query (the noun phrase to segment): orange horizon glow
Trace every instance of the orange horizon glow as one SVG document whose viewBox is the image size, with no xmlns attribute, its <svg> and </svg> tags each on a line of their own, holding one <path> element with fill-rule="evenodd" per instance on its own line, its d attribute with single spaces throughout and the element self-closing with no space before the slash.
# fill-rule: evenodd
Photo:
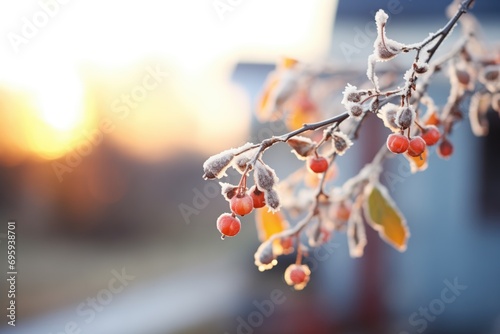
<svg viewBox="0 0 500 334">
<path fill-rule="evenodd" d="M 90 0 L 85 2 L 69 2 L 53 9 L 53 15 L 43 27 L 38 27 L 36 35 L 15 46 L 8 40 L 0 45 L 0 52 L 7 57 L 0 65 L 0 90 L 9 97 L 0 106 L 5 117 L 0 129 L 5 135 L 0 144 L 0 161 L 9 164 L 27 156 L 50 160 L 61 158 L 86 140 L 85 134 L 98 128 L 102 120 L 109 120 L 115 127 L 105 136 L 115 147 L 137 158 L 155 161 L 187 147 L 209 153 L 227 147 L 227 142 L 243 142 L 248 135 L 251 104 L 244 90 L 229 83 L 231 72 L 238 61 L 272 62 L 282 55 L 311 60 L 323 56 L 328 49 L 335 1 L 298 1 L 292 4 L 284 0 L 268 3 L 263 0 L 243 2 L 224 14 L 223 20 L 210 2 L 200 0 L 187 3 L 150 0 L 122 2 L 116 0 L 104 2 Z M 37 1 L 26 0 L 0 5 L 0 21 L 5 34 L 22 36 L 24 17 L 29 21 L 42 9 Z M 169 76 L 154 89 L 146 91 L 147 95 L 125 118 L 113 109 L 113 102 L 124 95 L 140 96 L 141 90 L 148 66 L 162 66 Z"/>
</svg>

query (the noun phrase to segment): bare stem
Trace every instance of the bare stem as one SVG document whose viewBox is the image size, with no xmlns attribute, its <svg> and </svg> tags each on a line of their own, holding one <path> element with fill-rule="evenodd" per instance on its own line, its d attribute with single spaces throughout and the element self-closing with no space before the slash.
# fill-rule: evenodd
<svg viewBox="0 0 500 334">
<path fill-rule="evenodd" d="M 391 90 L 384 93 L 375 88 L 376 94 L 369 96 L 361 102 L 363 104 L 372 98 L 380 99 L 376 110 L 371 110 L 375 113 L 384 105 L 395 98 L 401 98 L 401 104 L 418 102 L 426 93 L 431 76 L 440 69 L 441 65 L 448 61 L 462 49 L 467 41 L 467 37 L 457 47 L 435 62 L 423 79 L 417 90 L 416 81 L 419 74 L 416 71 L 416 66 L 413 67 L 405 87 Z M 305 124 L 300 128 L 278 136 L 273 136 L 247 148 L 244 152 L 258 148 L 257 152 L 248 163 L 240 184 L 246 181 L 247 174 L 255 165 L 266 149 L 279 142 L 286 142 L 293 137 L 308 131 L 314 131 L 327 126 L 333 126 L 327 131 L 331 131 L 351 116 L 345 112 L 319 122 Z M 468 11 L 474 0 L 464 0 L 457 11 L 443 27 L 419 43 L 407 46 L 404 51 L 416 50 L 415 63 L 419 61 L 422 50 L 426 49 L 427 55 L 425 63 L 429 63 L 446 38 L 450 34 L 462 15 Z M 297 264 L 301 263 L 303 251 L 300 246 L 300 235 L 303 230 L 311 222 L 314 217 L 319 215 L 319 210 L 322 200 L 328 199 L 324 189 L 327 177 L 328 169 L 321 176 L 316 192 L 306 216 L 294 226 L 273 235 L 265 242 L 270 243 L 280 238 L 291 236 L 297 237 Z M 387 157 L 392 156 L 384 143 L 375 155 L 372 161 L 343 185 L 349 184 L 349 196 L 362 194 L 364 188 L 374 177 L 379 178 L 382 170 L 381 165 Z M 349 131 L 349 135 L 352 140 L 357 139 L 359 130 L 370 112 L 365 112 L 361 119 L 354 124 Z M 333 153 L 330 159 L 329 169 L 334 164 L 337 154 Z M 329 138 L 326 132 L 321 141 L 316 145 L 316 149 Z M 436 43 L 428 48 L 432 41 Z M 369 79 L 375 84 L 373 77 Z M 355 202 L 359 205 L 360 198 Z M 412 98 L 412 91 L 416 91 Z M 411 131 L 408 130 L 408 137 Z"/>
<path fill-rule="evenodd" d="M 436 39 L 438 39 L 436 43 L 429 49 L 427 51 L 428 55 L 425 61 L 428 64 L 439 48 L 442 43 L 451 32 L 455 26 L 462 15 L 465 14 L 474 1 L 475 0 L 466 0 L 461 3 L 459 8 L 453 17 L 447 22 L 445 26 L 421 42 L 408 48 L 407 47 L 407 51 L 412 49 L 417 51 L 415 57 L 415 64 L 419 61 L 421 51 L 430 43 Z M 417 79 L 416 71 L 414 67 L 409 79 L 412 83 L 408 88 L 405 94 L 407 104 L 409 104 L 409 99 L 411 96 L 411 91 Z"/>
<path fill-rule="evenodd" d="M 315 130 L 322 127 L 335 123 L 339 124 L 349 117 L 348 112 L 343 113 L 335 116 L 325 120 L 316 123 L 304 124 L 302 128 L 292 131 L 279 137 L 277 137 L 279 141 L 287 142 L 291 138 L 297 135 L 307 131 Z"/>
<path fill-rule="evenodd" d="M 317 130 L 319 128 L 330 125 L 335 123 L 339 124 L 349 117 L 349 113 L 346 112 L 316 123 L 305 124 L 299 129 L 289 132 L 280 136 L 274 136 L 259 143 L 261 144 L 253 145 L 246 150 L 245 151 L 259 147 L 258 151 L 249 163 L 243 175 L 247 174 L 266 149 L 278 142 L 286 142 L 291 138 L 304 132 Z M 467 12 L 474 0 L 464 0 L 456 14 L 450 19 L 446 25 L 434 34 L 430 36 L 416 46 L 408 48 L 408 50 L 413 49 L 418 50 L 414 61 L 418 61 L 420 52 L 424 47 L 434 40 L 439 37 L 438 41 L 432 48 L 428 50 L 429 54 L 425 62 L 428 63 L 434 55 L 441 44 L 451 31 L 458 21 L 461 16 Z M 407 102 L 409 102 L 409 97 L 411 94 L 411 85 L 406 94 Z M 416 81 L 415 69 L 412 73 L 410 80 Z M 395 91 L 386 92 L 387 97 L 391 96 L 397 92 Z M 368 98 L 377 97 L 381 94 L 376 94 Z M 358 128 L 355 133 L 357 137 Z"/>
<path fill-rule="evenodd" d="M 458 11 L 450 20 L 436 35 L 440 37 L 436 44 L 432 48 L 428 50 L 428 58 L 424 61 L 428 64 L 431 59 L 444 40 L 452 30 L 458 21 L 461 16 L 466 13 L 474 1 L 475 0 L 467 0 L 462 2 Z"/>
</svg>

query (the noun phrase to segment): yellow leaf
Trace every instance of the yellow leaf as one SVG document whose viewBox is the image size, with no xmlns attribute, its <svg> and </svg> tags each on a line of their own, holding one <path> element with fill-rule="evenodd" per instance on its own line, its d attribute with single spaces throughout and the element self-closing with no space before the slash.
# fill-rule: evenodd
<svg viewBox="0 0 500 334">
<path fill-rule="evenodd" d="M 296 108 L 292 106 L 290 111 L 285 121 L 286 126 L 290 130 L 296 130 L 303 127 L 306 123 L 313 123 L 321 120 L 321 113 L 317 110 L 306 111 L 299 108 Z"/>
<path fill-rule="evenodd" d="M 320 111 L 316 103 L 312 99 L 308 90 L 304 89 L 299 89 L 301 90 L 296 91 L 292 97 L 287 101 L 286 107 L 289 111 L 288 118 L 287 116 L 286 123 L 287 127 L 291 130 L 295 130 L 301 128 L 304 124 L 309 123 L 320 121 L 322 116 Z"/>
<path fill-rule="evenodd" d="M 369 184 L 365 189 L 364 211 L 367 222 L 377 231 L 378 231 L 381 238 L 401 252 L 405 251 L 407 246 L 407 240 L 410 234 L 404 218 L 389 195 L 388 190 L 382 185 L 377 183 L 375 184 Z"/>
<path fill-rule="evenodd" d="M 273 71 L 268 77 L 263 90 L 259 98 L 256 113 L 257 118 L 261 121 L 268 121 L 270 118 L 273 111 L 274 106 L 272 104 L 272 95 L 277 87 L 279 82 L 279 76 Z"/>
<path fill-rule="evenodd" d="M 426 118 L 424 122 L 425 125 L 439 125 L 440 123 L 439 115 L 434 111 L 427 113 Z"/>
<path fill-rule="evenodd" d="M 285 69 L 290 69 L 294 67 L 298 62 L 299 61 L 293 58 L 287 57 L 283 57 L 281 60 L 280 64 L 277 66 L 279 66 Z"/>
<path fill-rule="evenodd" d="M 289 225 L 280 212 L 269 212 L 266 207 L 256 211 L 256 222 L 259 239 L 262 242 L 268 240 L 272 235 L 280 232 L 286 229 Z"/>
<path fill-rule="evenodd" d="M 410 163 L 411 171 L 413 173 L 426 170 L 428 166 L 427 162 L 428 160 L 428 152 L 427 147 L 422 154 L 420 155 L 422 156 L 413 157 L 409 155 L 406 153 L 404 154 L 407 159 Z"/>
</svg>

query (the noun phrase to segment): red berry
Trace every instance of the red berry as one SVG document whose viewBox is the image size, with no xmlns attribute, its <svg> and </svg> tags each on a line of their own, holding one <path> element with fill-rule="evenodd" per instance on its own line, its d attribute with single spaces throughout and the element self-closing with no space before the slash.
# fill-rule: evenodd
<svg viewBox="0 0 500 334">
<path fill-rule="evenodd" d="M 411 139 L 409 143 L 408 152 L 407 152 L 410 156 L 414 157 L 418 157 L 419 156 L 425 151 L 426 145 L 425 141 L 419 136 L 416 136 Z"/>
<path fill-rule="evenodd" d="M 438 155 L 442 158 L 447 159 L 452 155 L 453 151 L 453 146 L 451 142 L 445 138 L 443 138 L 443 139 L 439 146 L 437 151 Z"/>
<path fill-rule="evenodd" d="M 254 204 L 254 202 L 251 196 L 246 193 L 242 195 L 238 194 L 230 199 L 230 207 L 233 213 L 243 216 L 249 213 L 253 210 Z"/>
<path fill-rule="evenodd" d="M 336 205 L 332 205 L 329 214 L 333 217 L 335 221 L 342 222 L 347 222 L 349 219 L 351 212 L 351 204 L 344 200 L 342 201 Z"/>
<path fill-rule="evenodd" d="M 327 159 L 321 156 L 312 156 L 308 158 L 308 166 L 311 171 L 315 173 L 324 173 L 328 168 L 328 164 L 329 166 Z"/>
<path fill-rule="evenodd" d="M 399 154 L 407 151 L 409 146 L 409 141 L 407 137 L 401 134 L 399 134 L 393 133 L 388 136 L 386 144 L 387 144 L 387 147 L 391 152 Z"/>
<path fill-rule="evenodd" d="M 291 237 L 285 237 L 280 239 L 280 244 L 282 248 L 282 253 L 285 254 L 289 254 L 293 251 L 294 239 Z"/>
<path fill-rule="evenodd" d="M 291 264 L 286 270 L 284 276 L 285 280 L 288 285 L 293 286 L 297 290 L 302 290 L 307 284 L 310 278 L 310 274 L 311 274 L 310 270 L 308 266 L 303 264 Z"/>
<path fill-rule="evenodd" d="M 290 274 L 290 280 L 295 284 L 299 284 L 305 281 L 306 277 L 306 274 L 303 270 L 299 269 L 293 269 Z"/>
<path fill-rule="evenodd" d="M 253 207 L 256 208 L 261 208 L 265 206 L 265 194 L 264 192 L 259 190 L 256 186 L 253 186 L 250 190 L 250 195 L 253 201 Z"/>
<path fill-rule="evenodd" d="M 435 144 L 440 140 L 441 134 L 437 127 L 433 125 L 430 125 L 423 128 L 421 136 L 424 141 L 425 141 L 426 145 L 431 146 Z"/>
<path fill-rule="evenodd" d="M 223 237 L 227 236 L 231 237 L 236 235 L 240 231 L 241 225 L 239 219 L 235 217 L 228 213 L 223 213 L 217 220 L 217 228 L 219 231 L 223 236 Z"/>
</svg>

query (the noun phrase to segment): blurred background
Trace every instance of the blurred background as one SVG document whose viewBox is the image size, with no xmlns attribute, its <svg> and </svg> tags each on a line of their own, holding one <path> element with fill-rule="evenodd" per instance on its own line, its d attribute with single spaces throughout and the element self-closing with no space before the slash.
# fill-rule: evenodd
<svg viewBox="0 0 500 334">
<path fill-rule="evenodd" d="M 222 242 L 214 224 L 218 216 L 228 208 L 216 182 L 202 181 L 202 162 L 221 150 L 286 132 L 284 124 L 260 125 L 253 115 L 258 94 L 275 62 L 283 55 L 309 62 L 327 63 L 338 69 L 364 72 L 374 36 L 368 28 L 378 7 L 392 14 L 388 34 L 396 40 L 410 43 L 419 41 L 444 24 L 447 1 L 421 2 L 408 0 L 370 1 L 243 0 L 141 1 L 99 1 L 26 0 L 0 3 L 0 187 L 1 309 L 7 308 L 7 220 L 17 221 L 17 327 L 8 326 L 5 314 L 0 325 L 1 333 L 89 333 L 94 334 L 241 333 L 500 333 L 500 176 L 500 132 L 498 118 L 493 119 L 489 136 L 474 138 L 467 122 L 462 122 L 452 136 L 456 151 L 448 162 L 431 155 L 428 171 L 410 177 L 404 161 L 393 159 L 386 168 L 403 177 L 390 191 L 407 219 L 411 233 L 407 252 L 399 253 L 379 239 L 376 233 L 367 230 L 369 242 L 362 259 L 350 259 L 344 233 L 338 233 L 321 255 L 309 260 L 314 273 L 308 287 L 300 293 L 289 290 L 281 276 L 293 257 L 284 257 L 273 271 L 259 273 L 252 260 L 258 243 L 253 217 L 244 217 L 242 234 Z M 339 161 L 339 184 L 370 160 L 387 135 L 382 128 L 362 133 L 358 145 Z M 500 3 L 493 0 L 478 0 L 473 12 L 482 22 L 486 40 L 498 40 Z M 285 148 L 276 148 L 276 153 L 265 155 L 282 179 L 298 166 Z M 443 289 L 458 282 L 463 290 L 457 290 L 453 303 L 441 303 Z M 436 81 L 434 98 L 441 105 L 446 102 L 446 80 Z M 424 308 L 438 310 L 426 318 L 420 312 Z M 444 50 L 457 38 L 451 37 Z"/>
</svg>

